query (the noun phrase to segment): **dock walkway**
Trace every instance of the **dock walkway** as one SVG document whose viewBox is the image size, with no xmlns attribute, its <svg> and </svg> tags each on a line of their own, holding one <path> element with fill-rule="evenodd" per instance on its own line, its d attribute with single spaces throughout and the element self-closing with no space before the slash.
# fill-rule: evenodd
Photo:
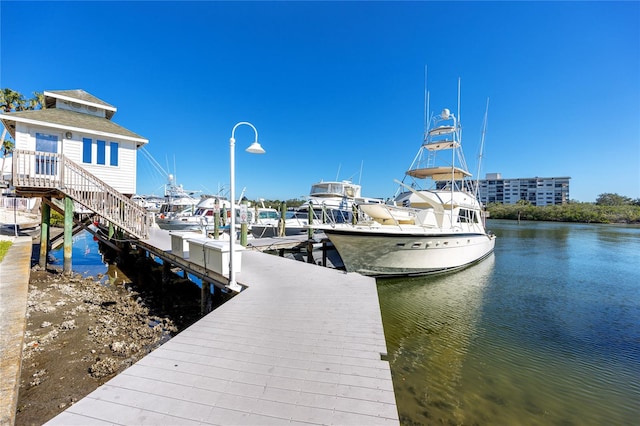
<svg viewBox="0 0 640 426">
<path fill-rule="evenodd" d="M 31 261 L 32 237 L 7 237 L 0 235 L 0 240 L 8 240 L 13 243 L 0 265 L 0 402 L 0 425 L 13 425 L 17 406 L 23 344 L 26 325 L 26 314 Z"/>
<path fill-rule="evenodd" d="M 162 424 L 264 425 L 269 424 L 329 424 L 350 425 L 399 424 L 389 364 L 385 359 L 386 347 L 376 287 L 374 279 L 253 251 L 242 253 L 242 267 L 236 278 L 246 289 L 47 423 L 51 425 Z"/>
</svg>

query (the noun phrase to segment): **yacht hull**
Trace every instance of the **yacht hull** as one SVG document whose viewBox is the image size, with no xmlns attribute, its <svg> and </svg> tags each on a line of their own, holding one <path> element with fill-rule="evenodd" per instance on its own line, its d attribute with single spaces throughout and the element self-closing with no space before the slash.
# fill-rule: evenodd
<svg viewBox="0 0 640 426">
<path fill-rule="evenodd" d="M 372 276 L 395 276 L 422 275 L 446 272 L 463 268 L 481 260 L 494 251 L 495 235 L 472 233 L 429 234 L 376 232 L 353 229 L 323 229 L 323 230 L 341 256 L 347 271 Z"/>
</svg>

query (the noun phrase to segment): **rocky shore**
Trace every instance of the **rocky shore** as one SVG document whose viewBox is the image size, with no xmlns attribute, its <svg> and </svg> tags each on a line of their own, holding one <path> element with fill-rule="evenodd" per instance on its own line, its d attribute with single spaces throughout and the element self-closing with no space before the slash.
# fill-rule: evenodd
<svg viewBox="0 0 640 426">
<path fill-rule="evenodd" d="M 147 282 L 143 284 L 114 284 L 100 276 L 85 278 L 79 275 L 68 276 L 56 270 L 42 270 L 36 266 L 31 270 L 27 312 L 27 322 L 23 355 L 16 425 L 40 425 L 53 417 L 135 362 L 200 317 L 199 288 L 194 284 L 177 276 L 164 289 L 163 295 L 159 296 L 153 284 L 159 271 L 158 265 L 150 261 L 143 267 Z"/>
</svg>

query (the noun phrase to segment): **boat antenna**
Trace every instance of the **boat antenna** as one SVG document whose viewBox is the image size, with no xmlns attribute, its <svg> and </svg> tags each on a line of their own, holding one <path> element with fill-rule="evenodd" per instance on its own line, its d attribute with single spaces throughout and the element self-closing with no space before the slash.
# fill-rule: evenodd
<svg viewBox="0 0 640 426">
<path fill-rule="evenodd" d="M 339 179 L 339 175 L 341 167 L 341 164 L 339 164 L 336 176 L 336 181 L 340 180 Z"/>
<path fill-rule="evenodd" d="M 176 158 L 174 154 L 174 160 L 173 158 L 174 166 L 174 173 L 173 173 L 175 177 L 177 175 L 176 170 L 177 172 L 176 163 Z"/>
<path fill-rule="evenodd" d="M 478 198 L 479 194 L 479 182 L 481 170 L 481 165 L 483 154 L 485 138 L 486 131 L 488 123 L 488 118 L 489 98 L 487 98 L 485 113 L 483 121 L 483 125 L 481 139 L 479 156 L 478 160 L 478 164 L 476 180 L 475 191 L 475 197 Z"/>
<path fill-rule="evenodd" d="M 358 183 L 359 185 L 361 184 L 361 180 L 363 168 L 363 160 L 361 160 L 361 165 L 360 170 Z"/>
<path fill-rule="evenodd" d="M 460 105 L 460 100 L 461 84 L 461 80 L 459 76 L 458 81 L 458 101 L 457 99 L 458 104 L 457 119 L 458 125 L 461 121 Z"/>
<path fill-rule="evenodd" d="M 424 134 L 426 139 L 426 134 L 428 130 L 428 114 L 429 100 L 427 73 L 427 67 L 425 64 L 425 71 L 424 92 Z"/>
</svg>

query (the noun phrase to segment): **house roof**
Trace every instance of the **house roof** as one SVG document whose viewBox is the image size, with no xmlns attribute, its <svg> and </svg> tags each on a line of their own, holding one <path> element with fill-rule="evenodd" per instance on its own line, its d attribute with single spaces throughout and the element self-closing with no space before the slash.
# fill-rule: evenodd
<svg viewBox="0 0 640 426">
<path fill-rule="evenodd" d="M 117 110 L 118 109 L 109 104 L 81 89 L 76 89 L 74 90 L 67 90 L 45 91 L 43 93 L 45 100 L 45 108 L 50 109 L 55 107 L 56 103 L 56 99 L 60 99 L 97 107 L 106 110 L 106 118 L 110 120 Z"/>
<path fill-rule="evenodd" d="M 107 119 L 87 114 L 66 110 L 53 108 L 47 109 L 24 111 L 0 114 L 0 119 L 15 141 L 15 123 L 19 122 L 57 128 L 66 131 L 75 131 L 107 137 L 112 136 L 137 142 L 138 146 L 148 143 L 147 139 Z"/>
</svg>

